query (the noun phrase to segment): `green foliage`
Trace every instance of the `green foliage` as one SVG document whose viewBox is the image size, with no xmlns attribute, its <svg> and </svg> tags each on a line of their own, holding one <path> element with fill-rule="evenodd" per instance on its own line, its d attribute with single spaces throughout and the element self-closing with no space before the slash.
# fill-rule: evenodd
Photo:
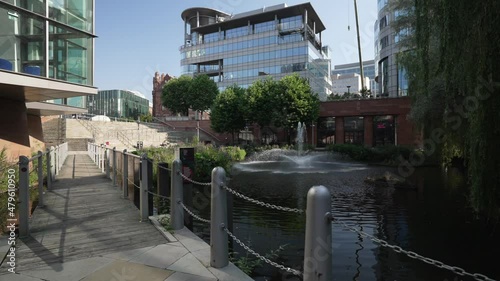
<svg viewBox="0 0 500 281">
<path fill-rule="evenodd" d="M 267 126 L 271 125 L 274 119 L 274 110 L 278 107 L 276 98 L 281 91 L 279 84 L 270 77 L 263 80 L 257 80 L 253 82 L 247 90 L 248 94 L 248 98 L 249 116 L 250 121 L 258 124 L 261 128 Z"/>
<path fill-rule="evenodd" d="M 471 190 L 470 203 L 477 211 L 492 217 L 500 217 L 500 179 L 497 175 L 500 170 L 500 161 L 496 155 L 500 155 L 500 148 L 497 143 L 500 138 L 500 126 L 498 110 L 500 106 L 500 65 L 495 58 L 500 57 L 500 13 L 500 2 L 495 0 L 475 1 L 459 1 L 445 0 L 425 1 L 399 0 L 394 2 L 394 8 L 400 10 L 400 16 L 393 23 L 396 32 L 410 30 L 400 43 L 406 51 L 397 56 L 399 63 L 407 69 L 409 83 L 409 93 L 413 100 L 411 116 L 414 121 L 423 128 L 427 139 L 435 128 L 444 129 L 444 142 L 437 143 L 444 164 L 454 157 L 463 157 L 467 166 Z"/>
<path fill-rule="evenodd" d="M 204 111 L 209 109 L 212 105 L 214 100 L 218 93 L 218 88 L 214 81 L 210 80 L 207 75 L 197 75 L 194 79 L 189 76 L 185 75 L 178 78 L 174 78 L 168 81 L 163 88 L 162 97 L 162 104 L 169 109 L 172 113 L 177 114 L 188 115 L 188 110 L 191 109 L 195 111 Z"/>
<path fill-rule="evenodd" d="M 192 79 L 190 76 L 182 76 L 178 78 L 173 78 L 168 81 L 165 85 L 162 92 L 162 104 L 170 110 L 173 114 L 179 114 L 188 115 L 188 111 L 191 105 L 190 102 L 190 96 L 188 95 Z"/>
<path fill-rule="evenodd" d="M 214 81 L 210 79 L 207 75 L 197 75 L 191 82 L 188 94 L 189 95 L 188 100 L 191 109 L 195 111 L 204 111 L 210 109 L 216 97 L 219 93 L 218 87 Z"/>
<path fill-rule="evenodd" d="M 162 226 L 163 228 L 171 233 L 173 233 L 173 229 L 170 222 L 170 217 L 166 216 L 161 216 L 158 221 Z"/>
<path fill-rule="evenodd" d="M 16 161 L 9 161 L 6 156 L 6 150 L 4 147 L 0 152 L 0 235 L 6 226 L 8 212 L 8 202 L 9 194 L 7 193 L 8 187 L 9 171 L 10 169 L 14 170 L 13 176 L 14 175 L 15 186 L 19 188 L 19 165 L 14 163 Z M 37 169 L 38 159 L 30 162 L 29 181 L 29 194 L 30 202 L 32 202 L 32 208 L 35 208 L 38 202 L 39 195 L 38 188 L 38 173 Z M 47 174 L 45 170 L 46 168 L 46 157 L 43 157 L 42 162 L 44 183 L 46 183 L 46 178 Z M 18 199 L 18 191 L 14 191 L 17 195 L 14 197 Z M 18 203 L 16 200 L 16 210 L 18 210 Z M 35 153 L 30 156 L 34 156 L 37 154 Z"/>
<path fill-rule="evenodd" d="M 287 128 L 295 127 L 299 121 L 308 123 L 317 119 L 319 115 L 319 97 L 311 91 L 309 83 L 303 78 L 295 74 L 284 77 L 279 81 L 275 81 L 269 78 L 262 81 L 258 80 L 253 83 L 248 89 L 249 115 L 250 121 L 257 123 L 262 127 L 272 125 Z"/>
<path fill-rule="evenodd" d="M 245 128 L 247 116 L 247 102 L 244 88 L 233 86 L 229 87 L 217 96 L 211 111 L 211 126 L 216 132 L 223 133 L 229 133 L 233 135 L 233 144 L 234 142 L 234 134 Z"/>
<path fill-rule="evenodd" d="M 153 116 L 149 114 L 145 115 L 140 115 L 140 117 L 139 117 L 141 122 L 152 122 L 153 120 Z"/>
<path fill-rule="evenodd" d="M 263 262 L 259 259 L 252 255 L 246 252 L 245 256 L 235 257 L 239 254 L 236 252 L 230 252 L 229 259 L 230 257 L 230 261 L 246 274 L 250 276 L 256 268 L 262 266 Z M 278 249 L 272 250 L 268 253 L 264 254 L 264 257 L 273 261 L 279 260 L 280 254 L 284 249 L 288 245 L 284 245 L 279 245 Z"/>
<path fill-rule="evenodd" d="M 217 167 L 221 167 L 225 169 L 226 173 L 229 173 L 232 163 L 243 160 L 246 154 L 246 152 L 238 147 L 223 147 L 217 148 L 210 146 L 206 146 L 204 147 L 200 147 L 195 154 L 195 178 L 199 181 L 210 181 L 213 168 Z"/>
<path fill-rule="evenodd" d="M 348 144 L 334 144 L 329 146 L 326 148 L 330 151 L 349 156 L 352 159 L 357 161 L 378 162 L 384 162 L 388 164 L 392 164 L 397 163 L 400 156 L 405 159 L 409 159 L 410 154 L 416 152 L 406 147 L 397 146 L 389 145 L 383 146 L 379 146 L 372 148 L 365 147 L 360 145 Z"/>
<path fill-rule="evenodd" d="M 275 126 L 288 128 L 295 127 L 298 122 L 304 122 L 309 123 L 317 119 L 319 115 L 319 98 L 316 94 L 312 93 L 310 86 L 306 79 L 295 74 L 293 75 L 283 77 L 278 83 L 278 87 L 281 91 L 276 98 L 276 103 L 275 114 L 273 122 Z"/>
</svg>

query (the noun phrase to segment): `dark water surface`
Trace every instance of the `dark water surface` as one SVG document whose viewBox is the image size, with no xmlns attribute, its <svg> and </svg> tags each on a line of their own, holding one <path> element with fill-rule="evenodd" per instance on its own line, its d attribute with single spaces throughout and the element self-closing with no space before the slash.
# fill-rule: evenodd
<svg viewBox="0 0 500 281">
<path fill-rule="evenodd" d="M 248 196 L 270 203 L 288 207 L 305 209 L 307 189 L 315 185 L 323 185 L 329 188 L 333 197 L 332 209 L 335 218 L 395 245 L 453 266 L 461 267 L 471 273 L 481 273 L 495 279 L 500 279 L 500 228 L 474 215 L 467 202 L 467 193 L 464 176 L 459 170 L 451 169 L 444 171 L 438 168 L 418 168 L 410 178 L 418 188 L 414 190 L 404 190 L 382 187 L 373 187 L 363 182 L 367 176 L 380 175 L 387 171 L 398 172 L 392 168 L 360 164 L 338 159 L 325 159 L 320 157 L 313 160 L 314 164 L 264 162 L 236 165 L 229 186 Z M 370 240 L 350 231 L 335 222 L 333 226 L 333 280 L 475 280 L 468 277 L 461 277 L 452 273 L 379 246 Z M 233 233 L 258 253 L 265 254 L 284 246 L 275 261 L 290 267 L 303 270 L 305 215 L 283 212 L 265 208 L 234 197 L 233 205 Z M 301 280 L 268 266 L 263 266 L 255 270 L 255 276 L 269 276 L 268 280 Z M 209 229 L 195 222 L 195 231 L 207 237 Z M 236 244 L 234 250 L 245 257 L 246 251 Z M 208 207 L 201 212 L 210 213 Z"/>
</svg>

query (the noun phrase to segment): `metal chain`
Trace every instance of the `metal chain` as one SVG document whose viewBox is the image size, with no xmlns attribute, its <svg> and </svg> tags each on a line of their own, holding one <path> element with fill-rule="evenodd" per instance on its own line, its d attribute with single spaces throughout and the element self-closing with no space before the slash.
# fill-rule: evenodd
<svg viewBox="0 0 500 281">
<path fill-rule="evenodd" d="M 136 188 L 140 189 L 140 186 L 137 186 L 134 182 L 127 178 L 128 182 L 135 186 Z"/>
<path fill-rule="evenodd" d="M 193 217 L 198 220 L 203 222 L 208 223 L 210 224 L 210 220 L 209 220 L 202 218 L 199 216 L 195 214 L 184 205 L 183 202 L 179 201 L 177 203 L 181 205 L 184 210 Z"/>
<path fill-rule="evenodd" d="M 195 181 L 189 178 L 183 174 L 179 171 L 178 173 L 182 176 L 181 177 L 190 182 L 198 185 L 206 186 L 210 186 L 211 184 L 211 182 L 207 183 L 203 183 L 201 182 Z"/>
<path fill-rule="evenodd" d="M 462 276 L 466 276 L 474 278 L 475 280 L 486 281 L 496 281 L 482 274 L 476 273 L 469 273 L 460 267 L 447 265 L 442 262 L 420 255 L 412 251 L 407 251 L 396 245 L 392 245 L 385 241 L 377 238 L 363 231 L 359 230 L 352 226 L 347 225 L 346 223 L 337 219 L 331 220 L 340 224 L 347 229 L 352 232 L 356 233 L 361 236 L 368 238 L 375 243 L 379 244 L 380 246 L 389 248 L 393 250 L 398 253 L 402 253 L 409 257 L 413 259 L 419 260 L 423 262 L 434 266 L 438 268 L 445 269 L 451 271 L 456 274 Z"/>
<path fill-rule="evenodd" d="M 251 198 L 240 193 L 230 188 L 225 185 L 221 186 L 229 192 L 240 198 L 241 198 L 255 204 L 265 207 L 282 211 L 292 212 L 302 214 L 300 213 L 304 213 L 304 210 L 294 208 L 284 207 L 267 203 Z"/>
<path fill-rule="evenodd" d="M 303 273 L 297 270 L 293 269 L 289 267 L 285 267 L 285 266 L 272 261 L 256 252 L 247 246 L 225 227 L 223 227 L 224 231 L 238 244 L 244 248 L 244 249 L 264 262 L 284 271 L 291 273 L 298 276 L 302 276 L 304 274 Z"/>
<path fill-rule="evenodd" d="M 148 190 L 147 193 L 151 194 L 151 195 L 164 199 L 170 200 L 170 197 L 169 197 L 162 195 L 158 194 Z"/>
<path fill-rule="evenodd" d="M 162 169 L 167 171 L 169 172 L 173 171 L 171 169 L 166 167 L 160 166 L 157 167 L 160 169 Z"/>
</svg>

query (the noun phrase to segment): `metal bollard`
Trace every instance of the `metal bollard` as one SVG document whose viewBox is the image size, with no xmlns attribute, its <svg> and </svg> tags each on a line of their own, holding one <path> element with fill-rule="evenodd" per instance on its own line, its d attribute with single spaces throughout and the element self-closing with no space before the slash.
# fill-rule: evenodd
<svg viewBox="0 0 500 281">
<path fill-rule="evenodd" d="M 183 180 L 180 174 L 181 172 L 182 165 L 181 161 L 177 159 L 173 161 L 172 165 L 171 188 L 171 201 L 170 212 L 171 214 L 170 223 L 173 230 L 181 230 L 184 226 L 184 211 L 182 207 L 178 202 L 183 202 Z"/>
<path fill-rule="evenodd" d="M 148 191 L 152 179 L 148 176 L 148 167 L 152 164 L 148 161 L 147 154 L 144 153 L 141 158 L 141 169 L 142 177 L 140 187 L 140 204 L 141 222 L 144 222 L 149 221 L 149 199 L 148 201 L 149 195 Z"/>
<path fill-rule="evenodd" d="M 52 183 L 50 167 L 51 163 L 51 159 L 50 150 L 51 149 L 47 148 L 46 153 L 46 163 L 47 181 L 47 188 L 48 190 L 52 188 Z"/>
<path fill-rule="evenodd" d="M 327 187 L 321 186 L 314 186 L 308 191 L 307 198 L 305 242 L 304 259 L 304 281 L 321 281 L 332 280 L 332 236 L 331 213 L 331 194 Z"/>
<path fill-rule="evenodd" d="M 102 153 L 101 156 L 101 165 L 102 173 L 105 173 L 105 162 L 107 157 L 106 156 L 106 149 L 103 145 L 101 148 Z"/>
<path fill-rule="evenodd" d="M 106 178 L 109 179 L 110 179 L 110 152 L 107 148 L 105 151 L 106 155 L 105 153 L 105 166 Z"/>
<path fill-rule="evenodd" d="M 227 198 L 226 191 L 222 188 L 226 180 L 226 173 L 224 169 L 220 167 L 216 167 L 212 171 L 211 200 L 211 213 L 210 236 L 210 249 L 211 247 L 210 256 L 210 265 L 215 268 L 221 268 L 227 266 L 229 261 L 228 246 L 228 237 L 223 228 L 228 227 L 227 222 Z"/>
<path fill-rule="evenodd" d="M 116 147 L 114 147 L 112 153 L 112 161 L 113 177 L 113 186 L 117 186 L 116 181 L 117 170 L 116 163 Z"/>
<path fill-rule="evenodd" d="M 100 150 L 100 146 L 97 146 L 96 144 L 96 156 L 97 160 L 96 163 L 98 168 L 100 169 L 101 168 L 101 164 L 100 160 L 101 162 Z"/>
<path fill-rule="evenodd" d="M 29 159 L 25 156 L 20 156 L 19 159 L 19 237 L 27 237 L 29 234 L 29 227 L 28 223 L 29 215 Z"/>
<path fill-rule="evenodd" d="M 123 151 L 123 161 L 122 159 L 123 165 L 123 174 L 122 172 L 123 178 L 122 182 L 123 190 L 123 198 L 128 198 L 128 158 L 127 151 L 125 148 Z"/>
<path fill-rule="evenodd" d="M 44 206 L 43 189 L 43 153 L 42 151 L 38 151 L 38 155 L 39 155 L 37 162 L 38 182 L 38 190 L 39 194 L 38 203 L 38 207 L 42 207 Z"/>
<path fill-rule="evenodd" d="M 55 168 L 56 170 L 55 164 L 56 158 L 55 149 L 52 145 L 51 147 L 50 150 L 50 168 L 51 178 L 52 182 L 55 181 Z"/>
</svg>

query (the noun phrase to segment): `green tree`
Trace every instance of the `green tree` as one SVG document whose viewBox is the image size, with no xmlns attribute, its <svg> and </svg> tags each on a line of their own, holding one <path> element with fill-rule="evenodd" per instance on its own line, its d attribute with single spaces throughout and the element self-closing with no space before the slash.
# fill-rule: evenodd
<svg viewBox="0 0 500 281">
<path fill-rule="evenodd" d="M 433 141 L 440 147 L 442 159 L 445 163 L 453 157 L 462 157 L 467 165 L 471 189 L 470 204 L 478 211 L 493 217 L 500 217 L 500 178 L 497 173 L 500 169 L 500 147 L 497 143 L 500 139 L 500 115 L 498 109 L 500 105 L 500 65 L 497 60 L 500 55 L 500 13 L 500 1 L 494 0 L 475 1 L 427 0 L 422 1 L 410 0 L 396 0 L 394 4 L 400 15 L 394 23 L 394 27 L 399 34 L 406 34 L 400 44 L 407 50 L 399 55 L 398 60 L 407 70 L 409 82 L 409 92 L 413 101 L 411 115 L 412 119 L 423 127 L 428 139 L 437 130 L 444 132 L 443 137 Z"/>
<path fill-rule="evenodd" d="M 249 120 L 258 124 L 262 128 L 271 125 L 273 121 L 274 113 L 277 107 L 276 103 L 276 98 L 280 92 L 278 83 L 271 78 L 267 78 L 263 80 L 258 80 L 254 81 L 247 91 L 248 97 L 249 116 Z"/>
<path fill-rule="evenodd" d="M 189 76 L 180 76 L 182 77 L 172 79 L 167 82 L 164 87 L 162 93 L 162 104 L 170 110 L 173 114 L 177 114 L 188 115 L 188 111 L 191 106 L 190 101 L 190 89 L 192 78 Z"/>
<path fill-rule="evenodd" d="M 223 133 L 228 133 L 232 134 L 232 141 L 234 144 L 235 137 L 235 133 L 237 133 L 245 127 L 247 115 L 247 105 L 248 103 L 246 98 L 245 89 L 237 86 L 231 86 L 218 95 L 215 99 L 211 112 L 211 126 L 216 132 Z"/>
<path fill-rule="evenodd" d="M 210 109 L 215 99 L 219 92 L 218 88 L 215 82 L 206 75 L 197 75 L 192 81 L 189 89 L 189 93 L 188 102 L 192 110 L 199 111 L 205 111 Z"/>
<path fill-rule="evenodd" d="M 319 115 L 319 104 L 320 104 L 318 95 L 313 93 L 307 80 L 295 74 L 284 77 L 278 82 L 278 87 L 279 91 L 275 101 L 276 107 L 275 114 L 273 122 L 276 127 L 295 128 L 298 122 L 302 122 L 309 123 L 316 120 Z"/>
</svg>

